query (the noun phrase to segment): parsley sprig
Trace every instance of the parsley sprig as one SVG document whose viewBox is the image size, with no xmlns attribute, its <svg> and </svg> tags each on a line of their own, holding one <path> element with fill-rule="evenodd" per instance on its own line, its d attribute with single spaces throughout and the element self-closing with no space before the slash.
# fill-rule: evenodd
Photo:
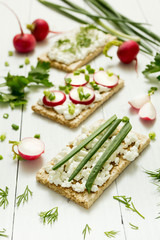
<svg viewBox="0 0 160 240">
<path fill-rule="evenodd" d="M 138 214 L 138 215 L 144 219 L 146 218 L 141 214 L 140 213 L 135 207 L 132 201 L 131 202 L 132 198 L 131 197 L 121 196 L 113 196 L 114 199 L 117 200 L 125 205 L 125 207 L 129 209 Z"/>
<path fill-rule="evenodd" d="M 4 234 L 6 231 L 7 230 L 3 228 L 0 232 L 0 236 L 4 237 L 8 237 L 8 235 Z"/>
<path fill-rule="evenodd" d="M 21 203 L 25 204 L 23 203 L 28 202 L 29 195 L 32 196 L 33 192 L 29 189 L 28 185 L 27 185 L 23 194 L 19 195 L 17 198 L 17 207 L 19 207 Z"/>
<path fill-rule="evenodd" d="M 156 56 L 154 57 L 154 61 L 151 61 L 150 64 L 146 65 L 146 67 L 144 71 L 142 73 L 148 78 L 150 74 L 159 72 L 160 73 L 160 53 L 156 53 Z M 160 74 L 157 76 L 157 78 L 160 82 Z"/>
<path fill-rule="evenodd" d="M 58 207 L 55 207 L 50 210 L 45 212 L 40 212 L 39 215 L 42 220 L 43 220 L 43 224 L 48 223 L 46 224 L 51 224 L 57 220 L 58 218 Z"/>
<path fill-rule="evenodd" d="M 9 188 L 6 186 L 5 190 L 1 189 L 0 190 L 0 207 L 3 206 L 4 210 L 9 203 L 8 200 L 7 196 L 8 198 L 8 192 Z"/>
<path fill-rule="evenodd" d="M 84 230 L 83 229 L 82 233 L 85 240 L 87 232 L 90 234 L 91 229 L 88 224 L 86 224 Z"/>
<path fill-rule="evenodd" d="M 112 231 L 104 232 L 107 237 L 110 238 L 115 238 L 115 236 L 120 232 L 118 231 L 110 230 Z"/>
</svg>

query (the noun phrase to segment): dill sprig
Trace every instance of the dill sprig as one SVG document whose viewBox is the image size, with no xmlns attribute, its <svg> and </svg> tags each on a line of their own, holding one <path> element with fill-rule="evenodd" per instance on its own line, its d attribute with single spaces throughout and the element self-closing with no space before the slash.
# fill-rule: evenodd
<svg viewBox="0 0 160 240">
<path fill-rule="evenodd" d="M 87 231 L 88 231 L 89 235 L 91 230 L 91 229 L 88 224 L 86 224 L 84 230 L 82 232 L 84 239 L 85 239 Z"/>
<path fill-rule="evenodd" d="M 116 231 L 112 230 L 113 231 L 104 232 L 107 237 L 110 238 L 115 238 L 115 237 L 119 232 L 120 231 Z"/>
<path fill-rule="evenodd" d="M 133 230 L 138 230 L 139 228 L 139 227 L 131 223 L 129 223 L 129 224 Z"/>
<path fill-rule="evenodd" d="M 148 176 L 152 178 L 152 180 L 160 182 L 160 169 L 156 169 L 158 170 L 152 171 L 146 170 L 145 173 L 149 175 Z"/>
<path fill-rule="evenodd" d="M 58 207 L 55 207 L 50 210 L 45 212 L 40 212 L 39 215 L 42 220 L 43 220 L 43 224 L 48 223 L 46 224 L 51 224 L 57 220 L 58 218 Z"/>
<path fill-rule="evenodd" d="M 125 205 L 125 207 L 133 211 L 134 212 L 135 212 L 141 217 L 144 219 L 146 218 L 142 215 L 142 213 L 141 215 L 135 207 L 132 201 L 131 200 L 132 198 L 131 197 L 121 196 L 113 196 L 114 199 L 117 200 Z"/>
<path fill-rule="evenodd" d="M 4 210 L 8 204 L 9 203 L 7 198 L 8 196 L 8 191 L 10 189 L 6 186 L 5 190 L 1 189 L 0 190 L 0 207 L 3 206 Z"/>
<path fill-rule="evenodd" d="M 22 194 L 17 197 L 17 207 L 19 207 L 21 203 L 25 204 L 23 203 L 28 202 L 28 200 L 29 194 L 31 197 L 33 193 L 28 187 L 28 185 L 27 185 L 25 190 L 23 194 Z"/>
<path fill-rule="evenodd" d="M 8 237 L 8 235 L 4 234 L 6 231 L 6 229 L 2 228 L 4 229 L 0 231 L 0 236 L 4 237 Z"/>
</svg>

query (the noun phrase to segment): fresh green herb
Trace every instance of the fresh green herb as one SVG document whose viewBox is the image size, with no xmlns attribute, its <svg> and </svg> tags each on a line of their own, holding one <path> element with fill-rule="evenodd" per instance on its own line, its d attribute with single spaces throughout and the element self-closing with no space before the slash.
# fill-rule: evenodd
<svg viewBox="0 0 160 240">
<path fill-rule="evenodd" d="M 40 139 L 40 134 L 36 134 L 35 133 L 34 138 Z"/>
<path fill-rule="evenodd" d="M 4 237 L 8 237 L 8 235 L 4 234 L 6 231 L 6 229 L 2 228 L 4 229 L 0 231 L 0 236 Z"/>
<path fill-rule="evenodd" d="M 13 51 L 8 51 L 8 56 L 13 56 Z"/>
<path fill-rule="evenodd" d="M 88 36 L 88 32 L 89 28 L 85 27 L 81 27 L 80 30 L 81 31 L 77 34 L 76 38 L 77 46 L 80 47 L 84 47 L 88 48 L 91 44 L 92 42 L 90 38 Z"/>
<path fill-rule="evenodd" d="M 80 72 L 78 71 L 74 71 L 73 74 L 76 75 L 80 75 Z"/>
<path fill-rule="evenodd" d="M 48 223 L 46 224 L 51 224 L 57 220 L 58 218 L 58 207 L 55 207 L 50 210 L 45 212 L 40 212 L 39 216 L 41 216 L 39 217 L 43 220 L 43 224 Z"/>
<path fill-rule="evenodd" d="M 60 46 L 71 42 L 69 41 L 71 40 L 67 39 L 62 40 L 60 38 L 57 42 L 57 47 L 61 47 Z"/>
<path fill-rule="evenodd" d="M 104 69 L 105 68 L 101 67 L 100 66 L 99 71 L 104 71 Z"/>
<path fill-rule="evenodd" d="M 138 230 L 139 228 L 139 227 L 134 225 L 131 223 L 129 223 L 129 224 L 133 230 Z"/>
<path fill-rule="evenodd" d="M 85 79 L 88 83 L 90 78 L 89 76 L 90 75 L 85 74 Z"/>
<path fill-rule="evenodd" d="M 9 63 L 6 61 L 4 65 L 7 67 L 9 66 Z"/>
<path fill-rule="evenodd" d="M 90 95 L 89 93 L 85 94 L 84 95 L 83 87 L 79 87 L 77 90 L 77 91 L 79 95 L 79 99 L 82 101 L 83 99 L 87 99 L 91 96 Z"/>
<path fill-rule="evenodd" d="M 75 105 L 72 103 L 68 105 L 68 111 L 72 116 L 75 112 Z"/>
<path fill-rule="evenodd" d="M 97 85 L 95 81 L 91 81 L 93 82 L 89 82 L 89 83 L 92 87 L 94 90 L 99 90 L 99 88 L 98 83 Z"/>
<path fill-rule="evenodd" d="M 4 113 L 3 116 L 3 118 L 8 119 L 9 115 L 8 113 Z"/>
<path fill-rule="evenodd" d="M 13 124 L 11 125 L 13 129 L 17 131 L 18 129 L 19 131 L 19 126 L 15 124 Z"/>
<path fill-rule="evenodd" d="M 93 147 L 84 158 L 79 164 L 75 170 L 73 172 L 69 178 L 69 181 L 71 181 L 81 170 L 92 157 L 99 149 L 110 136 L 115 130 L 120 123 L 121 121 L 121 119 L 116 119 L 107 129 L 105 133 Z"/>
<path fill-rule="evenodd" d="M 0 160 L 3 160 L 3 156 L 1 154 L 0 156 Z"/>
<path fill-rule="evenodd" d="M 131 197 L 121 196 L 113 196 L 114 199 L 117 200 L 125 205 L 125 207 L 131 210 L 136 213 L 141 217 L 144 219 L 146 218 L 138 212 L 133 203 L 131 200 Z"/>
<path fill-rule="evenodd" d="M 70 47 L 66 49 L 63 50 L 63 52 L 69 52 L 73 54 L 76 54 L 76 47 L 74 43 L 70 43 Z"/>
<path fill-rule="evenodd" d="M 149 137 L 151 140 L 155 140 L 156 136 L 155 132 L 151 132 L 149 133 Z"/>
<path fill-rule="evenodd" d="M 3 142 L 6 138 L 6 134 L 2 134 L 1 136 L 0 134 L 0 141 Z"/>
<path fill-rule="evenodd" d="M 8 203 L 9 203 L 7 198 L 8 196 L 8 190 L 9 190 L 7 186 L 5 189 L 5 190 L 0 189 L 0 208 L 2 205 L 4 209 L 7 207 Z"/>
<path fill-rule="evenodd" d="M 14 153 L 13 160 L 21 160 L 19 161 L 24 160 L 14 149 L 14 147 L 19 145 L 20 142 L 16 141 L 13 141 L 9 140 L 9 144 L 12 144 L 12 152 Z"/>
<path fill-rule="evenodd" d="M 112 72 L 109 70 L 106 71 L 108 76 L 110 77 L 113 76 L 113 72 Z"/>
<path fill-rule="evenodd" d="M 69 84 L 65 85 L 67 86 L 59 86 L 59 90 L 65 91 L 66 94 L 69 94 L 70 90 L 71 92 L 72 86 Z"/>
<path fill-rule="evenodd" d="M 66 84 L 70 84 L 72 81 L 72 79 L 70 78 L 66 78 L 65 81 Z"/>
<path fill-rule="evenodd" d="M 91 66 L 90 65 L 86 65 L 86 70 L 87 70 L 89 74 L 94 74 L 95 70 L 96 69 L 91 68 Z"/>
<path fill-rule="evenodd" d="M 107 237 L 110 238 L 115 238 L 116 236 L 119 232 L 120 231 L 116 231 L 112 230 L 113 231 L 104 232 Z"/>
<path fill-rule="evenodd" d="M 148 94 L 149 96 L 154 94 L 156 90 L 157 92 L 158 88 L 156 87 L 152 87 L 148 90 Z"/>
<path fill-rule="evenodd" d="M 160 182 L 160 169 L 156 169 L 158 170 L 152 171 L 146 170 L 145 173 L 148 174 L 149 178 L 150 177 L 155 181 L 156 181 Z"/>
<path fill-rule="evenodd" d="M 87 230 L 89 234 L 90 234 L 91 229 L 88 224 L 86 224 L 84 230 L 82 232 L 84 239 L 86 238 Z"/>
<path fill-rule="evenodd" d="M 19 207 L 21 203 L 25 204 L 23 203 L 28 202 L 29 194 L 31 197 L 33 193 L 28 187 L 28 185 L 27 185 L 23 194 L 19 195 L 17 198 L 17 204 L 16 202 L 17 206 L 18 207 Z"/>
<path fill-rule="evenodd" d="M 93 183 L 99 172 L 102 168 L 105 163 L 116 150 L 120 145 L 124 139 L 128 134 L 132 128 L 131 124 L 128 121 L 121 129 L 119 132 L 111 142 L 107 149 L 105 151 L 100 158 L 94 167 L 93 167 L 89 176 L 86 183 L 86 188 L 89 193 L 91 192 L 91 190 Z"/>
<path fill-rule="evenodd" d="M 156 53 L 156 56 L 154 57 L 154 61 L 151 61 L 150 64 L 146 65 L 146 67 L 144 71 L 142 73 L 148 78 L 150 74 L 160 72 L 160 53 Z M 158 75 L 157 78 L 160 82 L 160 75 Z"/>
<path fill-rule="evenodd" d="M 29 58 L 25 58 L 25 65 L 29 65 L 30 63 L 30 62 Z"/>
<path fill-rule="evenodd" d="M 122 122 L 128 122 L 129 120 L 130 119 L 126 116 L 125 115 L 122 119 Z"/>
<path fill-rule="evenodd" d="M 78 69 L 77 71 L 81 73 L 85 73 L 85 69 Z"/>
<path fill-rule="evenodd" d="M 23 65 L 19 65 L 19 68 L 23 68 L 25 66 Z"/>
<path fill-rule="evenodd" d="M 46 97 L 51 101 L 55 100 L 56 96 L 55 96 L 54 92 L 49 91 L 45 91 L 43 92 Z"/>
<path fill-rule="evenodd" d="M 77 153 L 85 146 L 90 142 L 103 131 L 114 121 L 118 118 L 116 117 L 118 116 L 114 115 L 109 119 L 97 129 L 90 135 L 85 139 L 75 148 L 61 160 L 61 161 L 54 165 L 55 166 L 51 169 L 55 170 L 62 166 L 64 164 Z"/>
</svg>

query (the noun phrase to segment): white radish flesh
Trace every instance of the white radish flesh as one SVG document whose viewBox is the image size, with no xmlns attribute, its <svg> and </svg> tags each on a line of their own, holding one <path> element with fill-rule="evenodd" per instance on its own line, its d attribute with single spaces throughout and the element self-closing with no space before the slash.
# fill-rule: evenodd
<svg viewBox="0 0 160 240">
<path fill-rule="evenodd" d="M 50 92 L 53 92 L 55 95 L 55 99 L 51 101 L 45 96 L 43 98 L 43 104 L 50 107 L 54 107 L 60 105 L 61 105 L 65 102 L 66 98 L 66 96 L 63 92 L 55 90 L 54 90 Z"/>
<path fill-rule="evenodd" d="M 140 118 L 146 120 L 154 120 L 156 117 L 156 111 L 152 103 L 150 102 L 146 102 L 148 103 L 144 104 L 142 108 L 140 109 L 139 114 Z"/>
<path fill-rule="evenodd" d="M 136 109 L 140 109 L 144 104 L 150 101 L 150 96 L 148 95 L 142 95 L 140 96 L 139 96 L 133 99 L 128 102 L 132 107 Z"/>
<path fill-rule="evenodd" d="M 71 81 L 70 85 L 75 87 L 84 86 L 88 83 L 85 78 L 85 74 L 81 73 L 78 75 L 74 75 L 74 73 L 69 73 L 71 74 L 67 74 L 67 77 L 66 75 L 65 79 L 69 78 L 73 81 Z"/>
<path fill-rule="evenodd" d="M 30 138 L 26 138 L 22 139 L 18 146 L 18 150 L 19 154 L 23 159 L 30 160 L 34 160 L 41 156 L 42 153 L 44 153 L 44 149 L 45 149 L 44 143 L 40 140 L 35 138 L 29 137 Z"/>
<path fill-rule="evenodd" d="M 115 75 L 114 74 L 111 76 L 108 75 L 107 72 L 103 71 L 99 71 L 95 73 L 93 77 L 94 81 L 99 85 L 103 86 L 104 87 L 112 88 L 116 86 L 118 84 L 119 78 Z"/>
<path fill-rule="evenodd" d="M 91 95 L 86 99 L 83 98 L 83 100 L 80 100 L 78 92 L 78 88 L 75 88 L 70 91 L 69 96 L 70 100 L 75 104 L 81 104 L 88 105 L 92 103 L 95 99 L 95 95 L 94 91 L 90 88 L 86 87 L 83 87 L 83 91 L 84 95 L 89 94 Z"/>
</svg>

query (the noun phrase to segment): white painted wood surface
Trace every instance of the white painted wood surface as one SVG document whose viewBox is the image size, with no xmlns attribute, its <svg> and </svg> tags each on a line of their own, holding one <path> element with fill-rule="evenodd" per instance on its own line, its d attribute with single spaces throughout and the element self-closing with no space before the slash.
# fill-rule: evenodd
<svg viewBox="0 0 160 240">
<path fill-rule="evenodd" d="M 91 63 L 94 67 L 101 67 L 110 68 L 122 77 L 125 81 L 125 88 L 113 97 L 84 122 L 89 124 L 100 118 L 106 118 L 115 113 L 120 116 L 127 115 L 130 117 L 134 129 L 141 133 L 147 134 L 152 130 L 157 133 L 156 141 L 151 143 L 150 147 L 144 151 L 139 158 L 128 167 L 121 175 L 103 194 L 89 210 L 85 210 L 72 202 L 36 182 L 35 178 L 36 172 L 71 140 L 80 132 L 80 128 L 72 130 L 34 114 L 31 109 L 31 105 L 35 103 L 42 90 L 34 88 L 28 95 L 28 103 L 26 109 L 17 109 L 13 111 L 5 105 L 0 104 L 0 134 L 7 133 L 7 138 L 4 142 L 0 142 L 0 153 L 4 158 L 0 163 L 0 188 L 9 187 L 9 204 L 6 209 L 0 208 L 0 228 L 6 228 L 10 240 L 46 239 L 83 240 L 82 231 L 86 223 L 92 228 L 91 234 L 86 236 L 87 240 L 107 239 L 103 232 L 113 230 L 120 231 L 116 239 L 123 240 L 160 240 L 160 235 L 159 220 L 155 219 L 159 211 L 159 197 L 154 186 L 150 182 L 143 169 L 155 170 L 160 167 L 159 161 L 160 127 L 160 111 L 159 92 L 152 96 L 153 102 L 157 110 L 157 120 L 153 123 L 145 123 L 139 120 L 138 115 L 131 111 L 127 103 L 130 97 L 146 92 L 152 85 L 145 79 L 141 73 L 150 58 L 141 54 L 137 57 L 139 62 L 138 67 L 139 74 L 137 78 L 134 68 L 134 64 L 126 65 L 121 65 L 116 57 L 116 49 L 111 51 L 114 57 L 112 61 L 106 58 L 102 55 Z M 13 50 L 12 41 L 13 36 L 19 32 L 19 27 L 13 15 L 0 4 L 0 27 L 1 31 L 0 44 L 0 83 L 9 70 L 15 74 L 26 74 L 29 69 L 29 65 L 20 70 L 18 66 L 24 63 L 25 55 L 19 55 L 14 53 L 14 57 L 8 57 L 8 50 Z M 17 13 L 20 18 L 24 28 L 26 23 L 31 22 L 37 18 L 43 18 L 47 20 L 52 30 L 59 31 L 68 30 L 73 28 L 78 24 L 48 9 L 40 4 L 35 0 L 8 0 L 7 2 Z M 120 0 L 110 0 L 109 2 L 122 13 L 137 21 L 145 21 L 152 24 L 154 30 L 159 32 L 159 18 L 160 0 L 138 0 L 134 1 Z M 46 148 L 45 154 L 38 160 L 31 162 L 17 162 L 12 160 L 11 146 L 8 144 L 8 140 L 17 140 L 29 136 L 33 136 L 37 133 L 41 133 L 41 139 L 45 142 Z M 113 200 L 113 195 L 122 195 L 131 196 L 138 210 L 145 216 L 145 221 L 134 213 L 125 209 L 124 205 L 120 205 L 117 201 Z M 59 215 L 58 220 L 51 226 L 42 224 L 38 215 L 39 212 L 48 210 L 58 205 L 59 210 Z M 33 192 L 33 196 L 28 203 L 18 208 L 16 206 L 16 197 L 24 191 L 27 184 Z M 41 53 L 45 51 L 53 39 L 49 37 L 48 40 L 38 44 L 34 53 L 28 55 L 32 64 L 36 64 L 36 57 Z M 62 81 L 65 73 L 54 69 L 51 69 L 51 79 L 54 83 Z M 20 127 L 19 131 L 12 130 L 11 123 L 17 123 Z M 131 229 L 129 222 L 140 227 L 137 231 Z M 9 119 L 3 119 L 3 113 L 9 113 Z M 8 61 L 10 65 L 8 68 L 3 66 L 5 61 Z M 77 1 L 84 6 L 83 1 Z"/>
</svg>

